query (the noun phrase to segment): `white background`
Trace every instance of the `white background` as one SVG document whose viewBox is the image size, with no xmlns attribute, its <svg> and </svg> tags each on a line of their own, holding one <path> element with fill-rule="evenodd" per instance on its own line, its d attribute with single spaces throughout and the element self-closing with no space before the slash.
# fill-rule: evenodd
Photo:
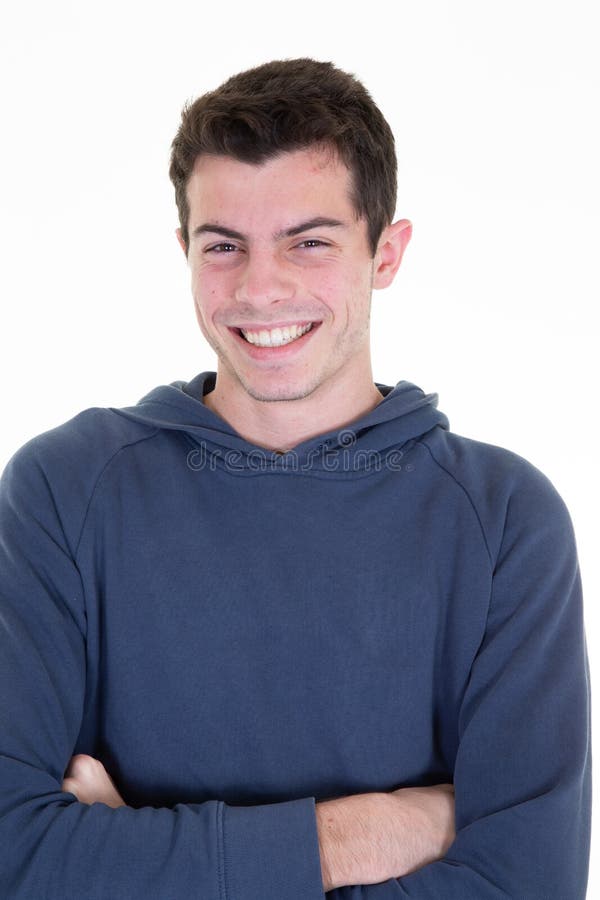
<svg viewBox="0 0 600 900">
<path fill-rule="evenodd" d="M 230 2 L 23 2 L 3 5 L 0 17 L 1 153 L 0 178 L 0 308 L 2 411 L 0 468 L 25 440 L 92 405 L 130 405 L 154 386 L 216 368 L 212 351 L 204 344 L 193 313 L 185 261 L 175 239 L 176 209 L 167 173 L 169 149 L 184 101 L 220 84 L 229 74 L 273 58 L 308 56 L 329 60 L 359 76 L 368 87 L 395 131 L 399 161 L 398 216 L 412 219 L 415 232 L 395 285 L 373 297 L 374 378 L 386 384 L 405 378 L 438 395 L 455 432 L 513 449 L 547 473 L 566 501 L 575 525 L 586 598 L 586 618 L 593 679 L 598 669 L 599 643 L 597 525 L 592 516 L 599 503 L 596 458 L 598 427 L 597 328 L 599 239 L 598 32 L 593 2 L 399 0 L 361 5 L 354 11 L 338 0 L 314 3 Z M 589 897 L 600 896 L 600 870 L 592 861 Z"/>
</svg>

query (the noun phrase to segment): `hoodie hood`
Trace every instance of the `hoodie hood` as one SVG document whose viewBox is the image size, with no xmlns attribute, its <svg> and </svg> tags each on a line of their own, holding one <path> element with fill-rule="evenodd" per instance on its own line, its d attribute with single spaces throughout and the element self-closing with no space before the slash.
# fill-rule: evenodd
<svg viewBox="0 0 600 900">
<path fill-rule="evenodd" d="M 312 437 L 285 452 L 270 450 L 247 441 L 227 422 L 204 404 L 203 397 L 216 387 L 216 372 L 204 371 L 188 382 L 178 381 L 154 388 L 133 406 L 112 410 L 120 415 L 155 428 L 184 432 L 191 441 L 210 455 L 223 460 L 228 455 L 235 454 L 236 475 L 246 470 L 256 473 L 259 461 L 270 469 L 295 470 L 299 467 L 332 472 L 339 471 L 343 457 L 343 469 L 355 475 L 362 471 L 367 473 L 382 461 L 381 457 L 395 454 L 406 445 L 437 426 L 447 430 L 450 426 L 447 417 L 437 409 L 438 393 L 427 393 L 407 380 L 400 380 L 395 387 L 375 383 L 383 399 L 372 411 L 347 425 Z"/>
</svg>

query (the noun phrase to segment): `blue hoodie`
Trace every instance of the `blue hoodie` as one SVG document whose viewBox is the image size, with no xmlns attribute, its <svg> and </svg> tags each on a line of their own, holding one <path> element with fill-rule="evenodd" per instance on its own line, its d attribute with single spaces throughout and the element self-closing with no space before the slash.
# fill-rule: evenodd
<svg viewBox="0 0 600 900">
<path fill-rule="evenodd" d="M 92 408 L 22 446 L 5 468 L 0 489 L 0 897 L 19 900 L 324 900 L 314 803 L 334 797 L 445 782 L 455 783 L 456 839 L 444 858 L 396 880 L 330 891 L 335 900 L 501 900 L 579 900 L 585 896 L 590 834 L 589 686 L 577 552 L 569 512 L 548 477 L 514 452 L 453 434 L 433 395 L 406 381 L 384 387 L 380 404 L 362 418 L 280 454 L 251 444 L 201 402 L 216 376 L 206 371 L 190 381 L 157 387 L 132 408 Z M 101 759 L 128 806 L 87 805 L 60 789 L 67 763 L 78 752 Z"/>
</svg>

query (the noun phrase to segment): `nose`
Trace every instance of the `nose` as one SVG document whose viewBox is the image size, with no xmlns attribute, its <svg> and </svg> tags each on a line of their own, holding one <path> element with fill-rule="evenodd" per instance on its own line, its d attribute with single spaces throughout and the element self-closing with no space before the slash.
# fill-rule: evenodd
<svg viewBox="0 0 600 900">
<path fill-rule="evenodd" d="M 247 256 L 240 270 L 240 276 L 235 292 L 235 297 L 238 302 L 248 304 L 254 307 L 267 306 L 280 300 L 290 300 L 295 294 L 295 284 L 288 265 L 272 250 L 264 248 L 246 252 Z"/>
</svg>

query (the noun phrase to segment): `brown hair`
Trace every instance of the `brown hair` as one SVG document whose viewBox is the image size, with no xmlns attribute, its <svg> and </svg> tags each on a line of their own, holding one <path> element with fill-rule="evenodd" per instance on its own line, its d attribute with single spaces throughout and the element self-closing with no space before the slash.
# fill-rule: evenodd
<svg viewBox="0 0 600 900">
<path fill-rule="evenodd" d="M 333 146 L 354 177 L 352 199 L 357 218 L 366 218 L 371 253 L 374 257 L 381 233 L 394 217 L 396 198 L 396 158 L 393 134 L 387 122 L 363 85 L 352 75 L 336 68 L 332 63 L 302 58 L 269 62 L 231 77 L 217 89 L 201 96 L 183 107 L 181 124 L 173 141 L 169 174 L 174 185 L 182 235 L 187 248 L 189 210 L 186 189 L 197 157 L 202 154 L 225 155 L 244 162 L 258 164 L 282 152 L 303 149 L 312 145 Z"/>
</svg>

